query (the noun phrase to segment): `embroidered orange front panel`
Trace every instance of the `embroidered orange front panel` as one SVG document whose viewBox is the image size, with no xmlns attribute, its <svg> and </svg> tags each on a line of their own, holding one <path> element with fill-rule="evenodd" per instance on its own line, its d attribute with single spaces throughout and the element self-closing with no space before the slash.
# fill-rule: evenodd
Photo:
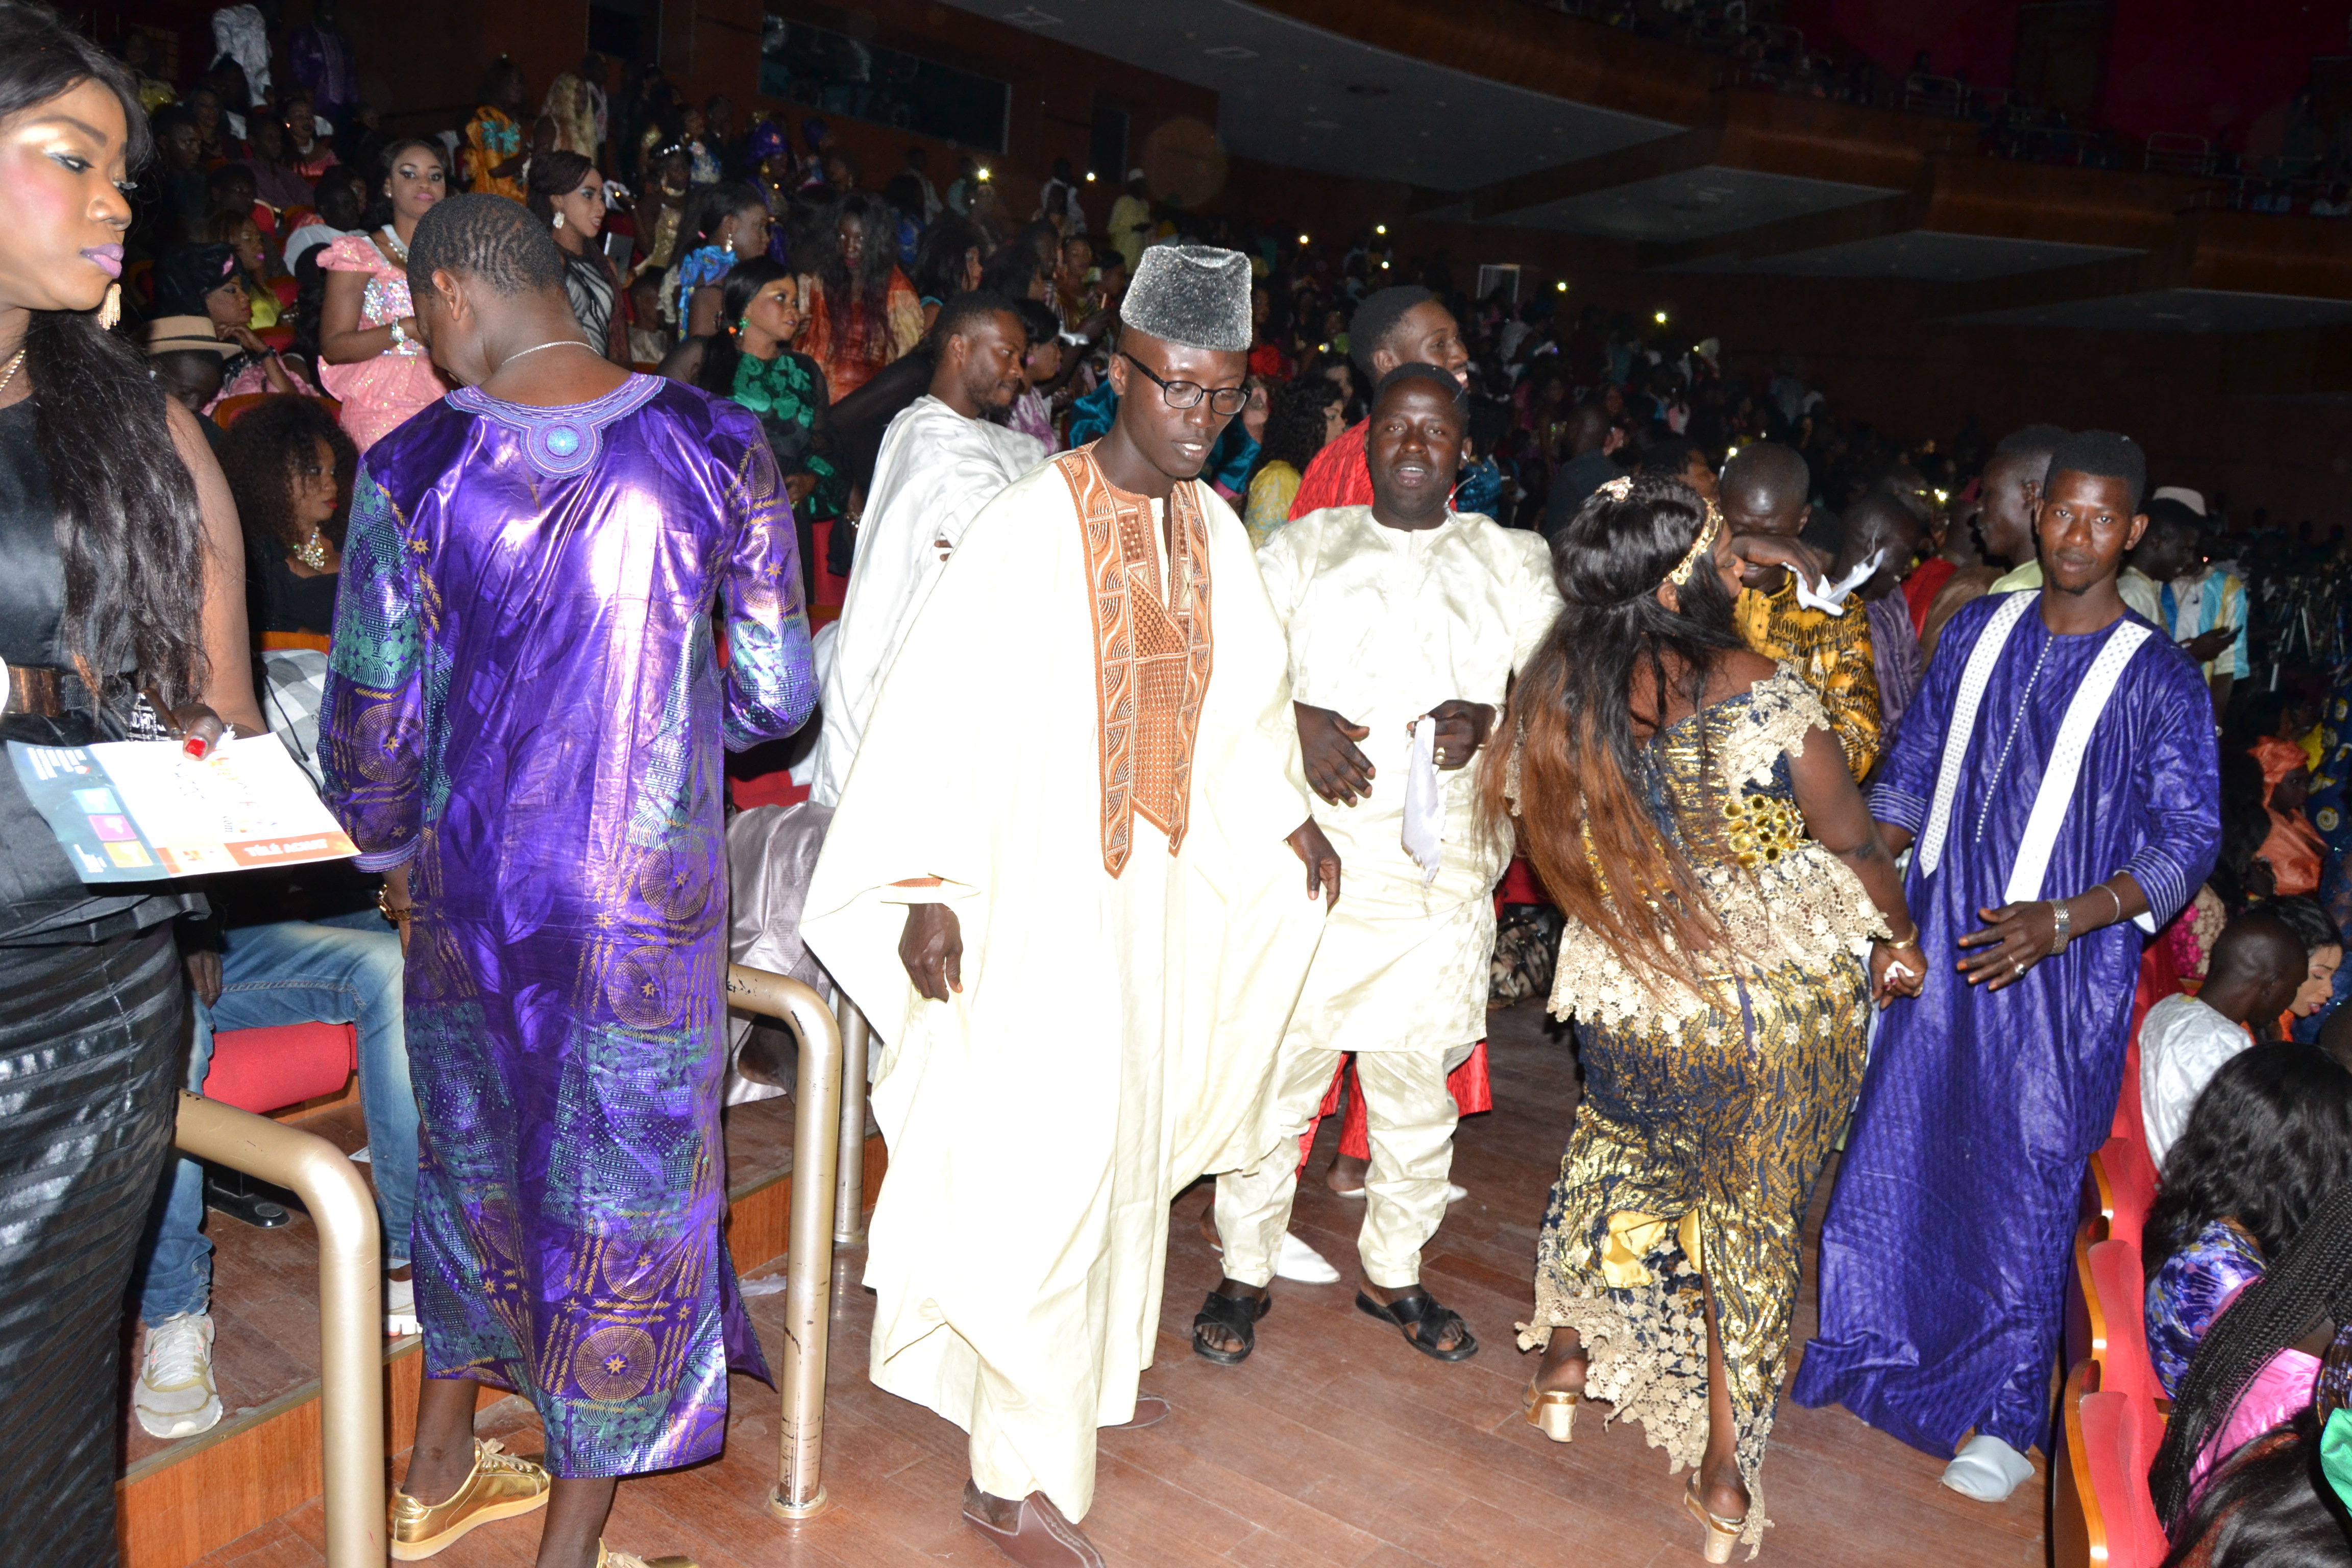
<svg viewBox="0 0 2352 1568">
<path fill-rule="evenodd" d="M 1193 748 L 1213 666 L 1211 578 L 1206 524 L 1192 484 L 1176 485 L 1171 499 L 1171 582 L 1162 589 L 1150 502 L 1110 486 L 1086 447 L 1055 459 L 1076 504 L 1095 636 L 1102 794 L 1101 830 L 1104 865 L 1113 878 L 1119 876 L 1132 850 L 1132 816 L 1139 812 L 1166 833 L 1171 854 L 1180 849 L 1186 831 Z"/>
</svg>

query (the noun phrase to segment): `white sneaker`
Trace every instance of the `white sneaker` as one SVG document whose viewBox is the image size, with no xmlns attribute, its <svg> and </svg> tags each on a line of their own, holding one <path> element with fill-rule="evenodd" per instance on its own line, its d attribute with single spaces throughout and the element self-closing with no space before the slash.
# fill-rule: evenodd
<svg viewBox="0 0 2352 1568">
<path fill-rule="evenodd" d="M 1461 1201 L 1469 1195 L 1466 1189 L 1457 1184 L 1449 1184 L 1447 1191 L 1447 1203 L 1451 1205 Z"/>
<path fill-rule="evenodd" d="M 415 1309 L 413 1279 L 396 1279 L 387 1276 L 383 1281 L 383 1305 L 387 1337 L 396 1339 L 421 1334 L 421 1324 Z"/>
<path fill-rule="evenodd" d="M 2031 1460 L 1999 1438 L 1980 1432 L 1964 1445 L 1941 1475 L 1942 1485 L 1976 1500 L 1990 1503 L 2003 1502 L 2033 1473 Z"/>
<path fill-rule="evenodd" d="M 142 1370 L 134 1393 L 134 1409 L 142 1428 L 152 1436 L 168 1439 L 184 1437 L 207 1431 L 219 1422 L 224 1409 L 215 1384 L 211 1358 L 215 1328 L 207 1314 L 178 1314 L 147 1329 Z"/>
<path fill-rule="evenodd" d="M 1292 1234 L 1286 1232 L 1280 1246 L 1274 1271 L 1276 1277 L 1298 1282 L 1319 1284 L 1337 1283 L 1340 1278 L 1339 1272 L 1316 1250 Z"/>
</svg>

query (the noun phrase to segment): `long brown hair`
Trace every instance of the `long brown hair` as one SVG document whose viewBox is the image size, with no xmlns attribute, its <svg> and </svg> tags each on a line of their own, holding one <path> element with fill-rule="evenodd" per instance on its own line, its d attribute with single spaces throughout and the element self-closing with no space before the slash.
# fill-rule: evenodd
<svg viewBox="0 0 2352 1568">
<path fill-rule="evenodd" d="M 1699 708 L 1713 668 L 1724 655 L 1743 646 L 1732 622 L 1733 593 L 1708 553 L 1678 587 L 1679 611 L 1668 611 L 1655 594 L 1706 529 L 1708 512 L 1701 498 L 1680 479 L 1642 475 L 1625 487 L 1614 483 L 1590 498 L 1554 544 L 1554 574 L 1566 607 L 1517 683 L 1497 734 L 1517 742 L 1487 747 L 1481 767 L 1482 808 L 1492 822 L 1514 810 L 1505 792 L 1516 759 L 1519 841 L 1562 913 L 1581 924 L 1637 977 L 1698 989 L 1688 957 L 1720 946 L 1723 925 L 1676 837 L 1660 829 L 1645 737 L 1664 729 L 1669 693 L 1677 690 Z M 1655 711 L 1637 716 L 1632 704 L 1635 675 L 1645 668 Z"/>
</svg>

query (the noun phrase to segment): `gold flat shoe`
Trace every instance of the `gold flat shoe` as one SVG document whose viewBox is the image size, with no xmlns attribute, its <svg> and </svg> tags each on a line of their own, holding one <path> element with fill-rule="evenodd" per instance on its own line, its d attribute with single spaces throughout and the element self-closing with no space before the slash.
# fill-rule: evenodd
<svg viewBox="0 0 2352 1568">
<path fill-rule="evenodd" d="M 683 1556 L 669 1555 L 647 1559 L 632 1553 L 610 1552 L 600 1539 L 599 1546 L 598 1568 L 699 1568 L 695 1560 Z"/>
<path fill-rule="evenodd" d="M 506 1452 L 499 1441 L 476 1439 L 473 1469 L 457 1492 L 445 1502 L 427 1505 L 402 1490 L 394 1490 L 390 1511 L 390 1556 L 396 1561 L 418 1561 L 433 1557 L 478 1525 L 537 1510 L 546 1504 L 552 1479 L 547 1471 L 536 1462 Z"/>
<path fill-rule="evenodd" d="M 1685 1507 L 1702 1523 L 1705 1532 L 1703 1546 L 1704 1560 L 1710 1564 L 1727 1564 L 1746 1524 L 1746 1516 L 1727 1521 L 1707 1510 L 1701 1500 L 1698 1474 L 1695 1468 L 1684 1497 Z"/>
<path fill-rule="evenodd" d="M 1523 1393 L 1522 1403 L 1527 1420 L 1552 1442 L 1565 1444 L 1571 1441 L 1573 1422 L 1577 1407 L 1584 1402 L 1585 1395 L 1580 1392 L 1542 1390 L 1533 1377 Z"/>
</svg>

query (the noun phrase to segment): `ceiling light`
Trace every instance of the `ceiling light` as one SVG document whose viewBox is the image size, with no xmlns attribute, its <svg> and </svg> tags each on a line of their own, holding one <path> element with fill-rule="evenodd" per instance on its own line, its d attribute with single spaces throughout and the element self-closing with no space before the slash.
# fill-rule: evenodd
<svg viewBox="0 0 2352 1568">
<path fill-rule="evenodd" d="M 1374 226 L 1376 235 L 1385 237 L 1388 231 L 1387 226 L 1383 224 Z"/>
<path fill-rule="evenodd" d="M 1381 269 L 1390 269 L 1391 264 L 1388 260 L 1383 260 L 1380 263 Z"/>
<path fill-rule="evenodd" d="M 1085 177 L 1086 183 L 1095 183 L 1097 176 L 1096 173 L 1090 170 L 1086 174 Z"/>
<path fill-rule="evenodd" d="M 1311 243 L 1309 235 L 1302 232 L 1298 237 L 1298 244 L 1302 246 L 1307 245 Z"/>
<path fill-rule="evenodd" d="M 991 170 L 986 166 L 981 166 L 977 172 L 977 177 L 982 181 L 988 181 L 991 177 Z"/>
<path fill-rule="evenodd" d="M 1654 312 L 1654 321 L 1660 325 L 1664 325 L 1668 322 L 1669 317 L 1668 312 L 1663 309 Z"/>
<path fill-rule="evenodd" d="M 1556 282 L 1556 290 L 1563 293 L 1567 291 L 1569 286 L 1566 280 L 1562 279 Z"/>
</svg>

